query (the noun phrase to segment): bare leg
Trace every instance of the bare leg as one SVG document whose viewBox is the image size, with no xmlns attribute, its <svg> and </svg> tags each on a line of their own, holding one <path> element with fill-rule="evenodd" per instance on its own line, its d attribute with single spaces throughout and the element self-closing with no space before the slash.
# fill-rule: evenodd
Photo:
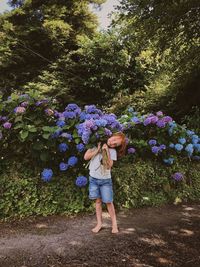
<svg viewBox="0 0 200 267">
<path fill-rule="evenodd" d="M 117 224 L 116 215 L 114 206 L 113 202 L 105 204 L 107 205 L 107 208 L 112 221 L 112 233 L 117 233 L 119 232 Z"/>
<path fill-rule="evenodd" d="M 97 223 L 96 228 L 95 226 L 92 230 L 92 232 L 97 233 L 99 232 L 102 226 L 102 202 L 100 198 L 96 199 L 96 204 L 95 202 L 96 206 L 96 213 Z"/>
</svg>

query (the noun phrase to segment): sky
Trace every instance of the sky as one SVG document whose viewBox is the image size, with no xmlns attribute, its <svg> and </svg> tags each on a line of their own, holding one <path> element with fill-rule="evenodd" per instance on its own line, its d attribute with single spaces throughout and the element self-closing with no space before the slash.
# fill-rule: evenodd
<svg viewBox="0 0 200 267">
<path fill-rule="evenodd" d="M 97 15 L 99 19 L 100 24 L 100 28 L 105 29 L 108 27 L 111 21 L 111 20 L 108 16 L 109 13 L 114 10 L 114 6 L 118 4 L 119 0 L 107 0 L 106 3 L 103 4 L 101 10 L 94 10 L 94 11 Z M 0 13 L 1 13 L 6 10 L 9 10 L 9 6 L 7 4 L 8 1 L 6 0 L 0 0 Z"/>
</svg>

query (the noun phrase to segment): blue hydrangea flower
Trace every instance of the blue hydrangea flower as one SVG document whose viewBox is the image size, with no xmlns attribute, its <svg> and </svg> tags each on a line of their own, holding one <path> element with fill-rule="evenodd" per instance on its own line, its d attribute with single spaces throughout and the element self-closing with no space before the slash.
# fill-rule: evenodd
<svg viewBox="0 0 200 267">
<path fill-rule="evenodd" d="M 192 154 L 194 150 L 193 144 L 189 144 L 185 147 L 185 151 L 189 152 L 188 153 L 188 154 Z"/>
<path fill-rule="evenodd" d="M 200 144 L 194 144 L 193 146 L 197 152 L 200 152 Z"/>
<path fill-rule="evenodd" d="M 148 142 L 149 145 L 151 146 L 155 146 L 157 143 L 158 142 L 154 139 L 150 139 Z"/>
<path fill-rule="evenodd" d="M 63 143 L 59 144 L 59 150 L 60 152 L 64 152 L 69 149 L 69 147 L 66 143 Z"/>
<path fill-rule="evenodd" d="M 138 117 L 134 116 L 135 117 L 131 118 L 131 121 L 135 123 L 136 124 L 137 124 L 141 123 L 140 119 Z"/>
<path fill-rule="evenodd" d="M 74 156 L 71 156 L 68 160 L 68 165 L 73 167 L 74 166 L 77 164 L 78 160 L 78 158 Z"/>
<path fill-rule="evenodd" d="M 42 172 L 41 175 L 42 180 L 46 182 L 50 181 L 52 179 L 53 173 L 52 169 L 45 168 Z"/>
<path fill-rule="evenodd" d="M 169 147 L 173 149 L 175 146 L 172 142 L 171 144 L 170 142 Z"/>
<path fill-rule="evenodd" d="M 81 144 L 77 144 L 76 147 L 77 151 L 82 152 L 83 152 L 85 148 L 84 144 L 80 143 Z"/>
<path fill-rule="evenodd" d="M 50 135 L 52 136 L 50 137 L 55 138 L 59 137 L 62 132 L 62 130 L 57 130 L 52 134 Z"/>
<path fill-rule="evenodd" d="M 128 112 L 132 113 L 134 110 L 132 107 L 129 107 L 128 110 Z"/>
<path fill-rule="evenodd" d="M 174 161 L 174 159 L 175 158 L 171 157 L 167 159 L 162 160 L 165 161 L 163 162 L 169 165 L 172 165 Z"/>
<path fill-rule="evenodd" d="M 72 119 L 76 118 L 76 113 L 72 111 L 65 111 L 64 110 L 63 115 L 66 119 Z"/>
<path fill-rule="evenodd" d="M 72 135 L 68 133 L 65 132 L 60 135 L 65 138 L 66 138 L 70 141 L 74 140 L 73 139 Z"/>
<path fill-rule="evenodd" d="M 61 127 L 65 126 L 65 121 L 61 120 L 58 120 L 56 123 L 57 126 Z"/>
<path fill-rule="evenodd" d="M 95 120 L 95 122 L 96 126 L 101 127 L 105 127 L 107 125 L 107 121 L 104 119 L 98 119 L 100 120 Z"/>
<path fill-rule="evenodd" d="M 69 165 L 63 162 L 62 161 L 59 165 L 60 170 L 63 171 L 67 170 L 69 166 Z"/>
<path fill-rule="evenodd" d="M 188 130 L 186 132 L 188 136 L 192 136 L 194 133 L 194 131 Z"/>
<path fill-rule="evenodd" d="M 178 142 L 183 145 L 184 144 L 186 143 L 186 139 L 184 138 L 180 138 L 179 137 Z"/>
<path fill-rule="evenodd" d="M 76 179 L 76 185 L 79 187 L 83 187 L 87 185 L 87 178 L 84 176 L 78 176 Z"/>
<path fill-rule="evenodd" d="M 193 144 L 197 144 L 199 140 L 199 137 L 196 135 L 192 135 L 191 138 L 192 138 L 192 142 Z"/>
<path fill-rule="evenodd" d="M 181 151 L 183 149 L 183 145 L 178 143 L 176 145 L 175 143 L 175 148 L 177 151 Z"/>
</svg>

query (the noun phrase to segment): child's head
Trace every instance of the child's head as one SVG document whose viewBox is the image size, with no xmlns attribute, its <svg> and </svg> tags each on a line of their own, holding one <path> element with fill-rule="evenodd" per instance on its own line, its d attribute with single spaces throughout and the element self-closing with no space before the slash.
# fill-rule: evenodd
<svg viewBox="0 0 200 267">
<path fill-rule="evenodd" d="M 124 155 L 125 153 L 127 143 L 126 142 L 126 138 L 125 134 L 121 132 L 119 132 L 112 134 L 112 135 L 107 141 L 107 145 L 111 148 L 116 148 L 118 153 L 118 155 L 119 157 Z"/>
</svg>

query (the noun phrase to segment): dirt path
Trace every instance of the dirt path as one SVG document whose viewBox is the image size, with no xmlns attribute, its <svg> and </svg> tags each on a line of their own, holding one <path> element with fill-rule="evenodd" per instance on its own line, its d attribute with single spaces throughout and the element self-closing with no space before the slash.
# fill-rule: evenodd
<svg viewBox="0 0 200 267">
<path fill-rule="evenodd" d="M 4 223 L 0 223 L 0 267 L 69 267 L 78 267 L 82 266 L 99 267 L 115 266 L 138 267 L 166 266 L 195 267 L 200 267 L 200 204 L 187 204 L 178 206 L 165 206 L 157 208 L 145 208 L 126 211 L 122 211 L 117 214 L 120 231 L 118 234 L 111 234 L 110 220 L 106 212 L 103 213 L 104 221 L 103 229 L 97 234 L 92 234 L 91 229 L 95 223 L 95 215 L 78 216 L 75 218 L 70 218 L 63 216 L 56 216 L 31 218 L 20 221 L 22 222 Z"/>
</svg>

